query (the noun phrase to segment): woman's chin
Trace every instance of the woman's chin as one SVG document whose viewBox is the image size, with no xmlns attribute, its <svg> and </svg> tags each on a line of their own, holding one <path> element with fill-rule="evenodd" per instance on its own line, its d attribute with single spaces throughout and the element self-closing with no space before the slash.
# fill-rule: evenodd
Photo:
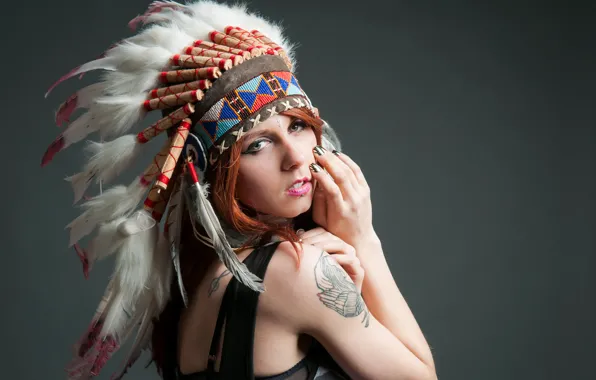
<svg viewBox="0 0 596 380">
<path fill-rule="evenodd" d="M 312 204 L 312 199 L 310 196 L 306 196 L 295 200 L 289 204 L 286 209 L 286 213 L 291 214 L 285 217 L 289 218 L 294 218 L 306 212 L 311 208 Z"/>
</svg>

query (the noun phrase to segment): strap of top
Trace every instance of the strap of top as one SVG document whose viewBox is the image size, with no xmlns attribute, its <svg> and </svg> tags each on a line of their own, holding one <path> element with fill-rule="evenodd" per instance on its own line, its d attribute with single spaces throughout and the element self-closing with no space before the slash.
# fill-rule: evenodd
<svg viewBox="0 0 596 380">
<path fill-rule="evenodd" d="M 226 289 L 220 310 L 220 314 L 224 310 L 226 326 L 219 373 L 222 379 L 232 379 L 236 380 L 247 379 L 254 380 L 253 357 L 254 333 L 256 321 L 256 315 L 259 293 L 250 289 L 233 278 Z M 244 261 L 248 269 L 263 280 L 268 265 L 280 241 L 256 248 Z M 212 348 L 217 352 L 219 340 L 218 338 Z M 216 331 L 213 336 L 219 338 L 220 333 Z"/>
<path fill-rule="evenodd" d="M 215 364 L 217 357 L 217 352 L 218 352 L 221 333 L 224 321 L 225 321 L 230 297 L 229 285 L 225 291 L 219 311 L 215 329 L 212 339 L 210 349 L 208 360 L 208 372 L 215 372 Z"/>
</svg>

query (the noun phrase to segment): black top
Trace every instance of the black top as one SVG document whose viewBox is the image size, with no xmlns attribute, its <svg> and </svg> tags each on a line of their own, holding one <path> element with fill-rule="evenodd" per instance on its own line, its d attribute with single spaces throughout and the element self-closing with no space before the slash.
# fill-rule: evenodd
<svg viewBox="0 0 596 380">
<path fill-rule="evenodd" d="M 199 372 L 188 374 L 181 374 L 176 364 L 173 379 L 186 380 L 315 380 L 331 380 L 350 379 L 345 373 L 335 362 L 321 344 L 313 338 L 313 343 L 305 357 L 291 368 L 277 375 L 262 377 L 255 377 L 253 366 L 253 348 L 257 306 L 260 293 L 252 290 L 240 283 L 233 277 L 226 288 L 222 301 L 211 345 L 207 369 Z M 260 278 L 264 279 L 265 272 L 272 256 L 280 242 L 275 242 L 260 247 L 253 250 L 244 261 L 248 269 Z M 223 343 L 222 355 L 219 372 L 215 372 L 216 355 L 218 351 L 221 332 L 225 320 L 226 328 Z M 176 345 L 168 351 L 176 353 Z M 173 339 L 172 343 L 178 344 Z"/>
</svg>

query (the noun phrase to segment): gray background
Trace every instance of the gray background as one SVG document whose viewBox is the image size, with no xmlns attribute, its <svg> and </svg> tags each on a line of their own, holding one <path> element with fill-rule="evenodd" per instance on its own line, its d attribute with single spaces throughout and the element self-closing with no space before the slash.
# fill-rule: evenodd
<svg viewBox="0 0 596 380">
<path fill-rule="evenodd" d="M 300 42 L 298 75 L 301 83 L 327 120 L 338 130 L 348 154 L 361 164 L 373 190 L 374 220 L 396 279 L 432 347 L 440 379 L 595 379 L 590 362 L 595 356 L 596 289 L 595 270 L 596 184 L 595 29 L 596 8 L 593 2 L 425 1 L 259 1 L 251 3 L 266 16 L 283 21 L 292 40 Z M 33 1 L 12 3 L 3 9 L 2 51 L 4 135 L 1 154 L 4 169 L 1 276 L 2 298 L 0 355 L 2 379 L 61 379 L 73 344 L 88 325 L 112 269 L 112 262 L 101 262 L 86 282 L 74 251 L 67 248 L 69 236 L 63 227 L 77 215 L 68 184 L 61 179 L 81 169 L 81 144 L 58 155 L 50 166 L 40 170 L 40 156 L 59 131 L 53 123 L 53 112 L 62 101 L 82 84 L 75 78 L 60 86 L 47 100 L 42 96 L 52 82 L 76 65 L 92 59 L 117 39 L 129 35 L 126 22 L 145 10 L 148 0 Z M 153 368 L 143 369 L 143 359 L 131 372 L 128 379 L 158 379 Z M 122 357 L 120 353 L 99 377 L 107 380 Z"/>
</svg>

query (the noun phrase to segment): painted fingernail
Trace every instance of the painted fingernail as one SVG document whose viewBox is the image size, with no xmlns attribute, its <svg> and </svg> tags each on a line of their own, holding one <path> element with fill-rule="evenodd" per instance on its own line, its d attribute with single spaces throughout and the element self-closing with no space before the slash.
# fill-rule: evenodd
<svg viewBox="0 0 596 380">
<path fill-rule="evenodd" d="M 325 153 L 325 149 L 321 146 L 315 146 L 313 149 L 314 152 L 320 156 L 324 154 Z"/>
<path fill-rule="evenodd" d="M 309 165 L 310 169 L 314 172 L 316 173 L 320 172 L 322 168 L 317 164 L 313 163 Z"/>
<path fill-rule="evenodd" d="M 334 155 L 339 156 L 340 154 L 340 152 L 334 149 L 332 152 Z"/>
</svg>

